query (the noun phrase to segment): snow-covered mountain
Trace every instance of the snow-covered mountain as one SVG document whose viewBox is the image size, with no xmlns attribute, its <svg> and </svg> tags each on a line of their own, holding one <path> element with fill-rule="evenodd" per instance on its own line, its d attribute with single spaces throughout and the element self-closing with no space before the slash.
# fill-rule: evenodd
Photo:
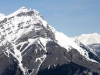
<svg viewBox="0 0 100 75">
<path fill-rule="evenodd" d="M 83 34 L 79 36 L 75 36 L 74 38 L 80 41 L 85 45 L 96 44 L 96 43 L 100 43 L 100 34 L 96 33 L 92 33 L 94 34 Z"/>
<path fill-rule="evenodd" d="M 92 33 L 94 34 L 83 34 L 79 36 L 74 37 L 73 39 L 75 40 L 79 40 L 81 42 L 94 52 L 98 55 L 100 56 L 100 34 L 96 33 Z"/>
<path fill-rule="evenodd" d="M 99 75 L 100 73 L 100 58 L 92 52 L 84 45 L 80 42 L 76 42 L 69 38 L 69 37 L 62 33 L 57 31 L 45 21 L 38 11 L 30 9 L 24 8 L 26 7 L 22 7 L 10 15 L 4 17 L 0 22 L 0 67 L 0 75 L 59 75 L 83 75 Z"/>
</svg>

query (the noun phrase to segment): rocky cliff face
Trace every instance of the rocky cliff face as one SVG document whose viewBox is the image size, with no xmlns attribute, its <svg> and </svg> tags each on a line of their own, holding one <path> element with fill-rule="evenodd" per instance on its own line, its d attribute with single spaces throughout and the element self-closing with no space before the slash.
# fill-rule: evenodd
<svg viewBox="0 0 100 75">
<path fill-rule="evenodd" d="M 100 75 L 100 58 L 93 53 L 86 47 L 83 44 L 72 41 L 71 39 L 62 33 L 61 33 L 57 31 L 46 22 L 41 16 L 38 11 L 34 10 L 28 10 L 27 8 L 23 7 L 18 10 L 10 15 L 6 16 L 2 21 L 0 21 L 0 61 L 0 75 Z"/>
</svg>

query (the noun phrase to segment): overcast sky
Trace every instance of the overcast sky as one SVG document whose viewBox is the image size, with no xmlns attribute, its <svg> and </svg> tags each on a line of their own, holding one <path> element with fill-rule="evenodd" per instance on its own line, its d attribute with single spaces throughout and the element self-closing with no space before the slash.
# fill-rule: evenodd
<svg viewBox="0 0 100 75">
<path fill-rule="evenodd" d="M 68 36 L 77 36 L 83 34 L 93 33 L 96 32 L 100 34 L 100 0 L 0 0 L 0 13 L 2 13 L 6 15 L 10 14 L 17 10 L 23 6 L 24 6 L 29 9 L 30 8 L 38 10 L 40 13 L 48 23 L 58 31 L 65 33 Z"/>
</svg>

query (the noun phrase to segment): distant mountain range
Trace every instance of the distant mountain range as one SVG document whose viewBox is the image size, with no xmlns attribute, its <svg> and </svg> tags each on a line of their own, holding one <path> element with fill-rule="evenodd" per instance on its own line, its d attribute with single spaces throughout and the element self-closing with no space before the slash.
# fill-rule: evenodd
<svg viewBox="0 0 100 75">
<path fill-rule="evenodd" d="M 100 34 L 96 33 L 92 33 L 94 34 L 83 34 L 79 36 L 76 36 L 72 39 L 77 40 L 78 40 L 88 47 L 88 48 L 94 52 L 98 55 L 100 56 Z"/>
<path fill-rule="evenodd" d="M 100 57 L 98 56 L 89 49 L 91 48 L 89 48 L 79 41 L 81 41 L 82 40 L 77 40 L 75 39 L 74 41 L 69 37 L 62 33 L 57 31 L 51 26 L 46 22 L 37 10 L 28 9 L 24 7 L 22 7 L 13 13 L 7 16 L 0 14 L 0 75 L 100 75 Z"/>
</svg>

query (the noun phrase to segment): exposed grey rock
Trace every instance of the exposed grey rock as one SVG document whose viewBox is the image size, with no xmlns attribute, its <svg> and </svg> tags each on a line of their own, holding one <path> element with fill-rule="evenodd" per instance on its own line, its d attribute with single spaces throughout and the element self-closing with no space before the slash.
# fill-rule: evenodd
<svg viewBox="0 0 100 75">
<path fill-rule="evenodd" d="M 0 75 L 23 75 L 23 74 L 19 68 L 18 65 L 19 64 L 15 62 L 12 57 L 10 58 L 9 58 L 3 54 L 0 54 Z"/>
<path fill-rule="evenodd" d="M 22 12 L 16 15 L 19 17 L 24 16 L 30 16 L 34 15 L 34 11 L 30 11 L 28 12 L 24 13 L 26 12 Z"/>
<path fill-rule="evenodd" d="M 7 18 L 3 19 L 5 20 L 0 21 L 0 24 L 7 22 Z"/>
</svg>

